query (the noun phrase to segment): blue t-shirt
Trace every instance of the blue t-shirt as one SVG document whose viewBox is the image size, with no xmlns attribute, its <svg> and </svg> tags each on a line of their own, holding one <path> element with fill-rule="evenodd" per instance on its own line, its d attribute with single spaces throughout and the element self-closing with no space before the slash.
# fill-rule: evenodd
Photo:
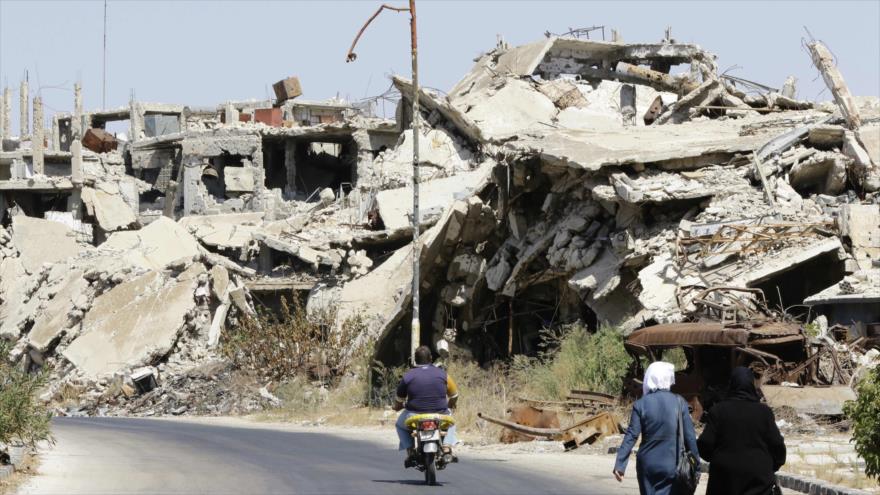
<svg viewBox="0 0 880 495">
<path fill-rule="evenodd" d="M 406 399 L 405 408 L 410 411 L 427 413 L 440 412 L 448 409 L 447 393 L 449 388 L 446 371 L 431 364 L 426 365 L 420 365 L 407 371 L 397 388 L 397 396 L 401 399 Z"/>
</svg>

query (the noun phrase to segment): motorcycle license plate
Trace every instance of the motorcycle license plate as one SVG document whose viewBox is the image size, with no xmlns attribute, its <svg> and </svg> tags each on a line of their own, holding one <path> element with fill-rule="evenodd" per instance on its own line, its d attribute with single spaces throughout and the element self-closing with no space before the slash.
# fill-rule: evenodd
<svg viewBox="0 0 880 495">
<path fill-rule="evenodd" d="M 419 431 L 419 437 L 422 442 L 428 441 L 439 441 L 440 437 L 439 430 L 433 430 L 431 431 Z"/>
</svg>

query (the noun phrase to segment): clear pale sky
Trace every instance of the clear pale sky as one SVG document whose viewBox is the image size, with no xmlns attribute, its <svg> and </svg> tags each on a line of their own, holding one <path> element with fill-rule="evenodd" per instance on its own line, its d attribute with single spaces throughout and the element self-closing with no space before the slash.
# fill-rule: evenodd
<svg viewBox="0 0 880 495">
<path fill-rule="evenodd" d="M 389 87 L 388 74 L 410 74 L 408 15 L 385 11 L 368 29 L 357 48 L 358 61 L 344 64 L 344 55 L 358 29 L 381 1 L 155 1 L 109 0 L 107 107 L 126 105 L 133 90 L 137 100 L 212 106 L 224 101 L 268 97 L 272 83 L 289 75 L 299 75 L 306 99 L 321 99 L 338 95 L 352 99 L 379 94 Z M 498 33 L 513 45 L 539 40 L 545 31 L 560 33 L 572 28 L 600 25 L 617 28 L 626 42 L 659 41 L 668 25 L 677 41 L 696 43 L 718 55 L 719 69 L 739 66 L 729 73 L 779 88 L 788 74 L 797 76 L 800 99 L 830 99 L 802 44 L 806 35 L 803 25 L 831 48 L 854 95 L 880 95 L 880 0 L 848 1 L 633 2 L 565 1 L 417 1 L 420 54 L 420 80 L 425 85 L 448 91 L 473 64 L 473 58 L 494 46 Z M 82 81 L 86 110 L 100 108 L 104 1 L 0 0 L 0 81 L 13 89 L 12 127 L 18 129 L 18 84 L 28 70 L 32 95 L 41 87 L 48 121 L 53 111 L 72 111 L 72 83 Z M 405 0 L 385 0 L 393 4 L 406 4 Z"/>
</svg>

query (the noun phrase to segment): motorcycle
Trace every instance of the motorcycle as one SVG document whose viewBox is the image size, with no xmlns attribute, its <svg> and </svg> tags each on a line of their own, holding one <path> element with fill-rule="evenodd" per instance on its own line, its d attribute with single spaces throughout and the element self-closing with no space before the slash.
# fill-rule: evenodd
<svg viewBox="0 0 880 495">
<path fill-rule="evenodd" d="M 415 458 L 405 467 L 413 467 L 425 473 L 425 481 L 427 485 L 436 485 L 436 471 L 445 469 L 448 464 L 458 462 L 457 458 L 449 451 L 443 451 L 443 440 L 447 434 L 447 430 L 454 424 L 454 420 L 451 416 L 443 414 L 417 414 L 407 419 L 405 423 L 410 430 L 415 441 Z"/>
</svg>

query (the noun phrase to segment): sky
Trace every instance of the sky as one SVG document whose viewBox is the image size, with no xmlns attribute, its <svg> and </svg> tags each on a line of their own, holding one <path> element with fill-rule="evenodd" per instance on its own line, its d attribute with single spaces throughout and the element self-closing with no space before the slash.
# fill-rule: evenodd
<svg viewBox="0 0 880 495">
<path fill-rule="evenodd" d="M 384 93 L 394 72 L 410 77 L 408 14 L 385 11 L 368 28 L 357 47 L 358 61 L 346 65 L 345 54 L 359 28 L 381 3 L 373 0 L 344 1 L 242 0 L 170 1 L 108 0 L 107 108 L 126 105 L 132 94 L 141 101 L 213 106 L 228 100 L 263 99 L 272 95 L 271 84 L 289 75 L 299 76 L 307 100 L 337 96 L 353 100 Z M 500 35 L 512 46 L 538 40 L 548 31 L 559 34 L 574 28 L 602 25 L 618 30 L 626 42 L 657 42 L 669 25 L 676 41 L 696 43 L 717 55 L 720 71 L 780 88 L 788 74 L 798 78 L 798 97 L 809 100 L 831 99 L 803 44 L 810 34 L 829 45 L 852 92 L 857 95 L 880 95 L 880 0 L 848 1 L 651 1 L 417 1 L 420 83 L 446 92 L 472 67 L 475 56 L 494 47 Z M 18 86 L 27 71 L 33 98 L 38 89 L 43 98 L 47 123 L 55 111 L 73 111 L 73 83 L 82 82 L 85 111 L 102 107 L 103 1 L 0 0 L 0 82 L 13 90 L 12 127 L 18 132 Z M 384 0 L 392 4 L 406 4 L 404 0 Z"/>
</svg>

